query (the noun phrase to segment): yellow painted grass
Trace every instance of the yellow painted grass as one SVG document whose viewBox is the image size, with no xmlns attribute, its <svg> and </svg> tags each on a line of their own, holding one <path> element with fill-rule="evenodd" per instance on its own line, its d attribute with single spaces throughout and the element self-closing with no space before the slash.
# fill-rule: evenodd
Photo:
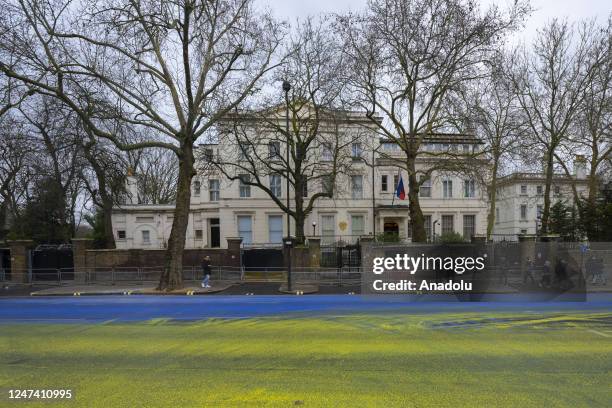
<svg viewBox="0 0 612 408">
<path fill-rule="evenodd" d="M 612 319 L 612 314 L 527 315 L 437 314 L 424 316 L 374 315 L 333 318 L 270 318 L 235 320 L 210 320 L 193 323 L 177 323 L 160 320 L 130 324 L 121 323 L 70 325 L 0 325 L 0 389 L 17 388 L 72 388 L 77 400 L 62 405 L 95 407 L 218 406 L 240 407 L 261 406 L 322 406 L 439 407 L 612 406 L 612 336 L 612 328 L 605 323 Z M 443 322 L 468 323 L 460 327 L 440 328 Z M 0 396 L 0 406 L 7 406 L 6 396 Z M 63 404 L 40 403 L 40 406 L 58 406 Z M 490 318 L 517 319 L 497 321 Z"/>
</svg>

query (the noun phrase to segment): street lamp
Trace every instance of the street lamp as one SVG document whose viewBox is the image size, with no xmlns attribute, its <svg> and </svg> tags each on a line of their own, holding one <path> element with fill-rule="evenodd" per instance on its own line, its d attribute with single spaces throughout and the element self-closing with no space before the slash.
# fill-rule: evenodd
<svg viewBox="0 0 612 408">
<path fill-rule="evenodd" d="M 282 84 L 282 88 L 285 94 L 286 110 L 286 167 L 286 183 L 287 217 L 287 234 L 288 240 L 291 240 L 290 227 L 290 199 L 289 195 L 290 185 L 289 175 L 290 157 L 289 125 L 289 92 L 291 89 L 291 85 L 288 81 L 284 80 Z M 291 266 L 291 245 L 287 245 L 288 256 L 287 267 L 287 282 L 288 290 L 290 293 L 292 289 Z"/>
<path fill-rule="evenodd" d="M 375 184 L 376 184 L 375 179 L 376 155 L 379 151 L 383 144 L 379 144 L 376 148 L 372 149 L 372 160 L 371 164 L 372 170 L 372 231 L 375 240 L 376 238 L 376 207 Z M 365 163 L 365 158 L 364 161 Z"/>
<path fill-rule="evenodd" d="M 290 207 L 289 191 L 290 185 L 289 176 L 290 154 L 289 129 L 289 98 L 288 94 L 291 89 L 291 85 L 288 81 L 284 80 L 282 86 L 282 88 L 285 94 L 286 110 L 286 154 L 287 172 L 286 176 L 287 198 L 287 208 L 289 211 Z M 290 215 L 287 211 L 287 235 L 290 236 Z"/>
<path fill-rule="evenodd" d="M 316 225 L 317 225 L 316 221 L 314 221 L 312 222 L 313 232 L 313 236 L 315 236 Z"/>
<path fill-rule="evenodd" d="M 432 242 L 435 242 L 436 232 L 436 224 L 438 224 L 439 220 L 437 219 L 433 221 L 432 228 Z"/>
</svg>

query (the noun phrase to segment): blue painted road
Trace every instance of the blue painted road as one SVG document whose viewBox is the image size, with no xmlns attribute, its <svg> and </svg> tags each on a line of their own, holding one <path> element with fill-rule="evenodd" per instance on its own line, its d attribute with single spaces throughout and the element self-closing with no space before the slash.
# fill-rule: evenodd
<svg viewBox="0 0 612 408">
<path fill-rule="evenodd" d="M 515 295 L 502 295 L 492 296 L 481 302 L 462 302 L 451 296 L 425 296 L 366 296 L 344 295 L 288 296 L 101 296 L 75 297 L 28 297 L 0 298 L 0 323 L 31 322 L 68 322 L 143 321 L 152 319 L 199 320 L 210 318 L 241 318 L 271 316 L 299 316 L 328 315 L 337 316 L 358 313 L 400 313 L 415 314 L 449 312 L 534 312 L 612 312 L 612 294 L 608 293 L 590 294 L 586 301 L 559 301 L 535 302 L 532 298 Z"/>
</svg>

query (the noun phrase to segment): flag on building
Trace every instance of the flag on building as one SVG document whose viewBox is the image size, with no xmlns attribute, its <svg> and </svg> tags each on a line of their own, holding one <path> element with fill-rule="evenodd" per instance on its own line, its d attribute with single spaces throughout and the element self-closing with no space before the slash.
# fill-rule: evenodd
<svg viewBox="0 0 612 408">
<path fill-rule="evenodd" d="M 395 196 L 399 198 L 400 200 L 404 200 L 406 196 L 405 189 L 404 190 L 403 180 L 401 174 L 400 175 L 400 176 L 398 184 L 396 189 Z"/>
</svg>

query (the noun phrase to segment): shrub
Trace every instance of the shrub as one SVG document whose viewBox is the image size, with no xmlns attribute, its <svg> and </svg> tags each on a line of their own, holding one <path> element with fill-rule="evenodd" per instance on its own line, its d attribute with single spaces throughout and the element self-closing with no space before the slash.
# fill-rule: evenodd
<svg viewBox="0 0 612 408">
<path fill-rule="evenodd" d="M 462 243 L 466 241 L 461 234 L 460 234 L 456 232 L 452 232 L 450 233 L 445 233 L 440 236 L 439 241 L 439 242 L 444 243 Z"/>
<path fill-rule="evenodd" d="M 386 232 L 388 233 L 382 233 L 377 235 L 376 237 L 376 241 L 379 242 L 400 242 L 399 234 L 397 233 L 390 233 Z"/>
</svg>

